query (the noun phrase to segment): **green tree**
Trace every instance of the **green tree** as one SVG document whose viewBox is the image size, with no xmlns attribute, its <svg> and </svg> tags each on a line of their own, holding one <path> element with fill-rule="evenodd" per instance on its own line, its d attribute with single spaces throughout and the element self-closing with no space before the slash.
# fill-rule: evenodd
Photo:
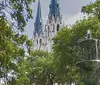
<svg viewBox="0 0 100 85">
<path fill-rule="evenodd" d="M 54 80 L 55 76 L 54 70 L 54 66 L 52 62 L 53 62 L 52 59 L 53 61 L 53 57 L 51 53 L 46 52 L 38 50 L 36 51 L 34 51 L 33 56 L 29 57 L 28 60 L 30 62 L 28 62 L 31 67 L 32 68 L 30 73 L 29 76 L 31 82 L 34 83 L 32 82 L 37 83 L 43 85 L 47 84 L 48 85 L 53 85 Z"/>
<path fill-rule="evenodd" d="M 0 77 L 4 82 L 7 85 L 9 84 L 14 85 L 29 85 L 30 83 L 29 79 L 28 78 L 28 74 L 29 72 L 27 68 L 31 68 L 26 64 L 27 60 L 26 51 L 24 50 L 28 49 L 27 50 L 28 55 L 30 55 L 33 51 L 30 50 L 32 45 L 32 41 L 30 40 L 28 40 L 27 36 L 22 34 L 18 34 L 14 31 L 18 30 L 22 32 L 23 30 L 24 32 L 24 27 L 25 27 L 29 19 L 32 19 L 32 14 L 31 3 L 35 1 L 33 0 L 1 0 L 0 3 Z M 15 27 L 18 29 L 13 29 Z M 12 22 L 13 20 L 14 22 L 14 23 Z"/>
<path fill-rule="evenodd" d="M 29 47 L 30 45 L 30 44 L 25 43 L 31 41 L 29 42 L 32 43 L 30 42 L 32 41 L 28 40 L 26 35 L 18 35 L 14 32 L 13 31 L 12 26 L 10 26 L 4 18 L 5 17 L 0 17 L 0 77 L 6 84 L 7 85 L 8 83 L 14 85 L 22 85 L 22 84 L 26 85 L 27 82 L 28 84 L 28 79 L 27 74 L 24 74 L 27 72 L 27 68 L 25 67 L 27 67 L 25 57 L 26 59 L 25 50 L 24 48 L 25 44 L 26 44 L 26 47 Z"/>
<path fill-rule="evenodd" d="M 4 17 L 10 22 L 13 20 L 13 21 L 17 24 L 12 23 L 12 25 L 16 26 L 16 28 L 17 28 L 21 31 L 23 31 L 25 26 L 26 26 L 28 19 L 32 19 L 33 18 L 32 13 L 31 5 L 33 1 L 34 2 L 36 1 L 34 0 L 1 0 L 0 3 L 0 12 L 2 16 L 6 16 Z M 11 19 L 13 19 L 11 20 L 8 20 L 7 18 L 8 15 L 9 17 Z M 5 14 L 9 14 L 7 15 Z"/>
<path fill-rule="evenodd" d="M 100 21 L 100 0 L 97 0 L 93 3 L 88 4 L 90 5 L 84 6 L 82 7 L 82 11 L 83 13 L 87 13 L 88 15 L 97 16 Z"/>
<path fill-rule="evenodd" d="M 79 39 L 84 38 L 85 38 L 88 29 L 91 30 L 92 37 L 95 38 L 100 39 L 100 23 L 98 17 L 94 16 L 96 17 L 89 17 L 88 19 L 84 19 L 76 22 L 76 24 L 75 24 L 70 28 L 66 28 L 66 27 L 61 29 L 54 38 L 53 40 L 54 40 L 53 50 L 54 54 L 54 56 L 55 62 L 54 60 L 56 67 L 54 68 L 58 69 L 56 71 L 58 72 L 56 72 L 58 76 L 57 78 L 61 81 L 59 82 L 68 82 L 70 85 L 73 81 L 74 82 L 79 85 L 80 85 L 81 78 L 79 70 L 76 65 L 77 61 L 78 63 L 78 59 L 81 55 L 80 56 L 76 54 L 78 53 L 76 52 L 81 52 L 78 49 L 78 43 Z"/>
<path fill-rule="evenodd" d="M 63 28 L 62 29 L 62 30 L 58 32 L 56 36 L 55 36 L 53 40 L 54 40 L 53 50 L 54 54 L 55 64 L 58 77 L 57 77 L 60 82 L 66 82 L 70 84 L 73 82 L 74 82 L 79 85 L 81 80 L 81 78 L 79 70 L 76 65 L 76 63 L 80 60 L 78 59 L 81 55 L 77 55 L 78 52 L 80 54 L 80 50 L 78 48 L 78 43 L 79 39 L 87 37 L 86 36 L 87 30 L 91 30 L 92 37 L 95 38 L 100 39 L 100 0 L 96 0 L 96 2 L 92 3 L 88 4 L 90 5 L 84 6 L 82 7 L 82 11 L 83 13 L 87 13 L 89 15 L 87 19 L 83 18 L 85 19 L 76 22 L 72 27 L 68 28 L 67 27 Z"/>
<path fill-rule="evenodd" d="M 75 82 L 75 78 L 77 81 L 79 76 L 80 79 L 78 72 L 78 71 L 75 66 L 75 63 L 77 62 L 75 62 L 77 58 L 76 57 L 78 56 L 74 56 L 77 54 L 75 53 L 76 49 L 75 46 L 73 49 L 72 44 L 73 46 L 71 39 L 72 33 L 72 29 L 64 28 L 62 28 L 62 30 L 58 32 L 58 34 L 54 37 L 53 41 L 54 40 L 53 50 L 54 54 L 54 61 L 56 70 L 57 82 L 61 83 L 65 83 L 66 82 L 70 84 L 73 82 Z"/>
</svg>

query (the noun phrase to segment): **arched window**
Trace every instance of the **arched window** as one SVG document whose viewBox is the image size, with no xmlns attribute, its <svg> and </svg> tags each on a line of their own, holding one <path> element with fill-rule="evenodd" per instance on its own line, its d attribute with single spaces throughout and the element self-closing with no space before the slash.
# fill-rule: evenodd
<svg viewBox="0 0 100 85">
<path fill-rule="evenodd" d="M 58 23 L 57 25 L 57 30 L 58 32 L 60 27 Z"/>
</svg>

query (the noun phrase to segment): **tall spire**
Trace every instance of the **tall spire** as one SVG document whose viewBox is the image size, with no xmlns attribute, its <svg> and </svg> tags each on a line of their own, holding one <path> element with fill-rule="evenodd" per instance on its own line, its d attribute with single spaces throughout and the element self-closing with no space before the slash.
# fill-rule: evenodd
<svg viewBox="0 0 100 85">
<path fill-rule="evenodd" d="M 60 9 L 59 5 L 58 0 L 51 0 L 51 4 L 49 6 L 49 21 L 53 20 L 52 19 L 53 16 L 55 20 L 55 23 L 58 19 L 61 23 L 61 20 Z"/>
<path fill-rule="evenodd" d="M 43 33 L 43 28 L 42 21 L 41 8 L 40 0 L 38 2 L 38 5 L 36 18 L 34 25 L 34 35 L 38 34 L 38 36 L 42 35 Z"/>
</svg>

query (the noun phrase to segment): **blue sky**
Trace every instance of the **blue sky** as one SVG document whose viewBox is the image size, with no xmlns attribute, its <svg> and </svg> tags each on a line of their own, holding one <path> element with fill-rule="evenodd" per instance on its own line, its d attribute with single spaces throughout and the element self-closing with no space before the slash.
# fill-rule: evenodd
<svg viewBox="0 0 100 85">
<path fill-rule="evenodd" d="M 81 7 L 89 4 L 90 3 L 96 1 L 94 0 L 58 0 L 60 5 L 60 10 L 63 20 L 65 23 L 65 24 L 69 25 L 75 23 L 76 20 L 82 19 L 83 15 L 84 16 L 81 12 Z M 33 34 L 34 26 L 35 15 L 36 17 L 37 6 L 38 0 L 36 0 L 36 2 L 31 5 L 33 6 L 31 6 L 33 10 L 33 18 L 31 21 L 30 19 L 27 25 L 25 30 L 25 34 L 27 34 L 29 38 L 32 38 Z M 50 0 L 40 0 L 41 2 L 41 6 L 42 14 L 43 24 L 46 24 L 47 18 L 47 16 L 49 12 L 49 8 Z"/>
</svg>

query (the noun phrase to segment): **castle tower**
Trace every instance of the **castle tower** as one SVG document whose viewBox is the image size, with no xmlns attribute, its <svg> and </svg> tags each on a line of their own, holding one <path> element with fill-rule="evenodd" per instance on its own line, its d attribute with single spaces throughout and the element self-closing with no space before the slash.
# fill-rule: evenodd
<svg viewBox="0 0 100 85">
<path fill-rule="evenodd" d="M 47 47 L 47 50 L 50 51 L 52 50 L 52 46 L 53 42 L 52 38 L 56 35 L 57 31 L 59 31 L 61 27 L 62 23 L 62 17 L 60 13 L 60 9 L 58 0 L 51 0 L 49 7 L 49 11 L 47 23 L 45 26 L 44 35 L 45 33 L 45 38 L 44 42 L 45 40 L 47 45 L 44 47 Z"/>
<path fill-rule="evenodd" d="M 34 30 L 33 34 L 34 38 L 34 49 L 40 49 L 42 44 L 43 28 L 42 19 L 41 11 L 41 7 L 40 0 L 38 1 L 38 5 L 36 18 L 34 25 Z"/>
</svg>

